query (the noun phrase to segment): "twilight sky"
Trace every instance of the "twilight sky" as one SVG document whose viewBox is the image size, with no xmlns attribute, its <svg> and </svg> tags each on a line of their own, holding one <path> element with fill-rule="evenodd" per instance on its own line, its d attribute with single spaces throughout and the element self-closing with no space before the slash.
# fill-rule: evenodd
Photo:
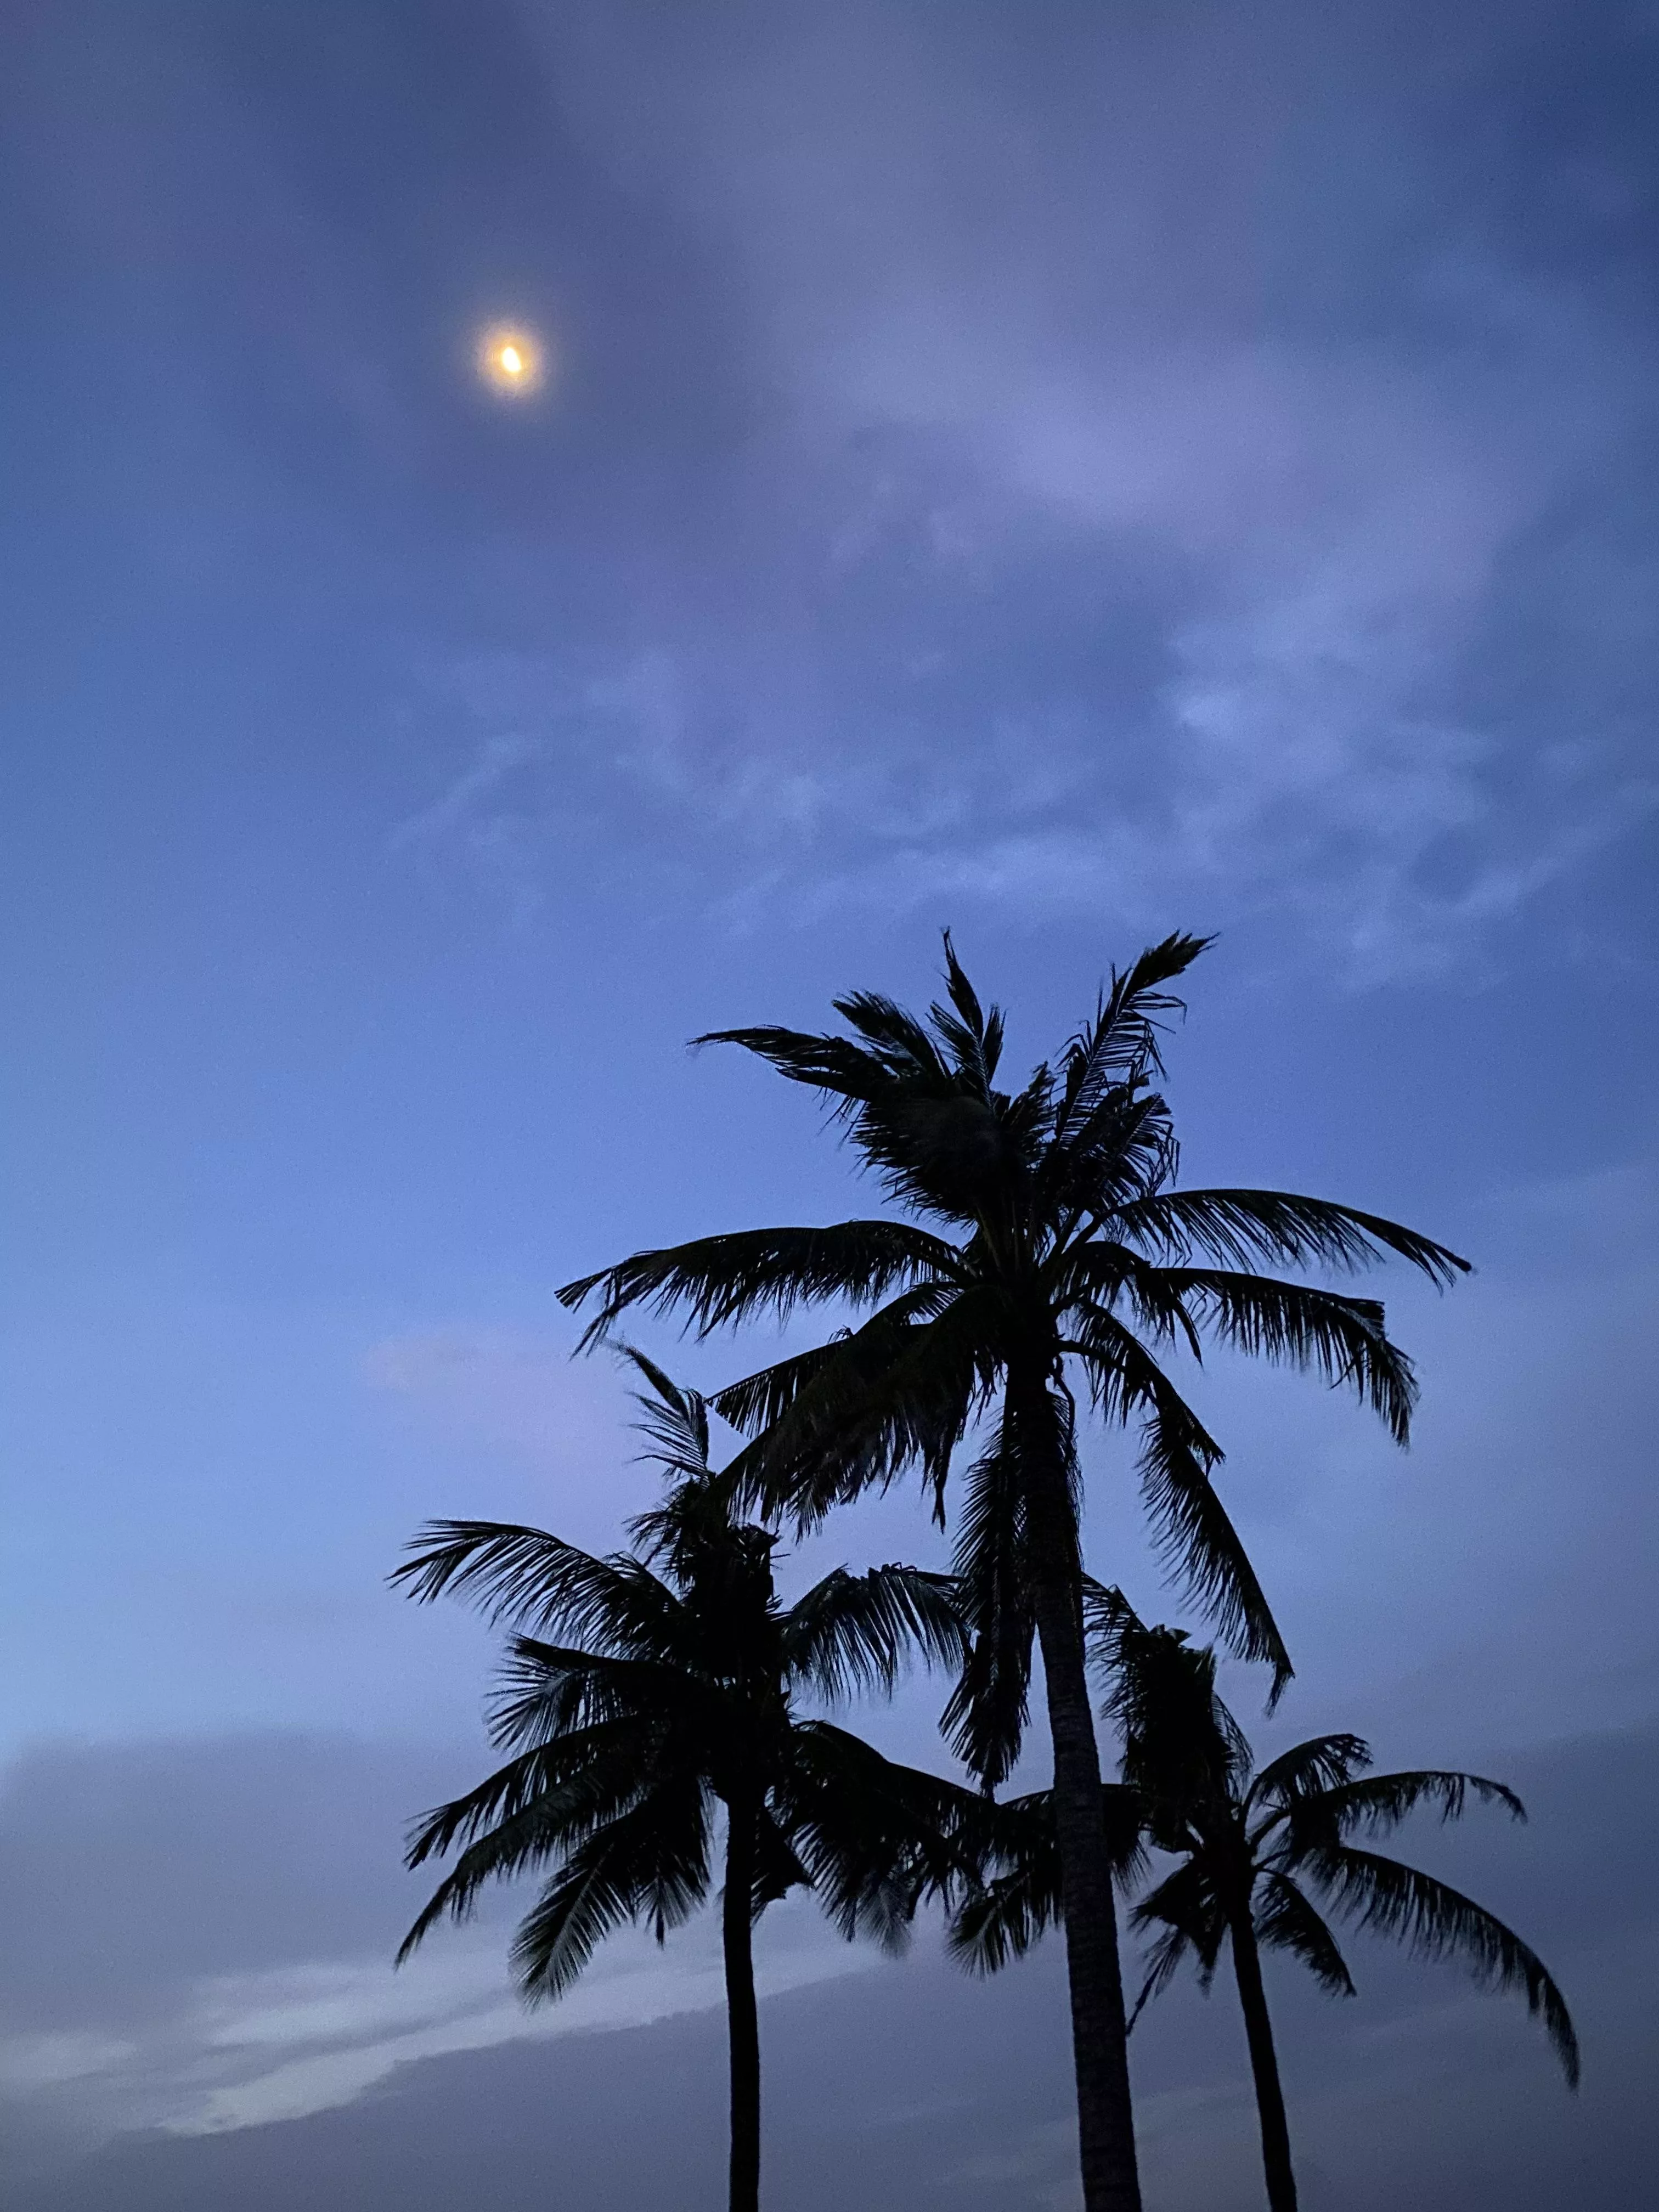
<svg viewBox="0 0 1659 2212">
<path fill-rule="evenodd" d="M 1587 2082 L 1571 2104 L 1521 2010 L 1370 1952 L 1347 2008 L 1282 1992 L 1309 2204 L 1613 2209 L 1651 2163 L 1655 1910 L 1659 1226 L 1655 826 L 1659 817 L 1659 14 L 1650 0 L 1227 6 L 1216 0 L 9 0 L 0 71 L 0 1009 L 9 1060 L 0 1267 L 0 2150 L 51 2211 L 449 2206 L 448 2151 L 506 2191 L 559 2158 L 569 2208 L 719 2200 L 713 1932 L 614 1949 L 558 2014 L 521 2014 L 504 1974 L 511 1899 L 393 1978 L 388 1957 L 419 1893 L 396 1863 L 404 1818 L 475 1778 L 489 1641 L 467 1619 L 394 1601 L 380 1579 L 429 1513 L 527 1517 L 602 1547 L 648 1494 L 612 1369 L 577 1364 L 552 1287 L 646 1241 L 870 1205 L 800 1095 L 686 1036 L 750 1018 L 814 1023 L 849 983 L 929 995 L 941 925 L 1012 1017 L 1016 1066 L 1060 1044 L 1109 965 L 1174 926 L 1215 931 L 1170 1060 L 1188 1180 L 1293 1184 L 1408 1218 L 1478 1263 L 1450 1297 L 1382 1280 L 1425 1392 L 1410 1455 L 1313 1385 L 1215 1364 L 1194 1387 L 1229 1450 L 1225 1486 L 1300 1669 L 1269 1738 L 1357 1726 L 1389 1764 L 1487 1762 L 1536 1800 L 1528 1828 L 1418 1838 L 1536 1937 L 1580 2015 Z M 793 1906 L 763 1937 L 779 2186 L 958 2212 L 1068 2207 L 1058 1960 L 1000 1989 L 850 1953 Z M 1136 2037 L 1153 2212 L 1256 2203 L 1237 2021 L 1187 1992 Z M 1171 1617 L 1111 1439 L 1091 1446 L 1091 1564 Z M 940 1553 L 912 1495 L 837 1522 L 788 1568 Z M 506 319 L 541 334 L 556 370 L 534 401 L 505 402 L 472 374 L 477 331 Z M 937 1763 L 937 1687 L 915 1686 L 871 1733 Z M 710 1382 L 772 1345 L 652 1346 Z"/>
</svg>

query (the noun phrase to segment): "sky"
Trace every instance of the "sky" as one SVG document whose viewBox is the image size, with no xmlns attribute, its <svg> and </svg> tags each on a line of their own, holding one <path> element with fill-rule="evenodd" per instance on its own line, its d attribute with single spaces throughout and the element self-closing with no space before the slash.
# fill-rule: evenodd
<svg viewBox="0 0 1659 2212">
<path fill-rule="evenodd" d="M 1275 1982 L 1308 2204 L 1621 2208 L 1657 2148 L 1651 2115 L 1656 1607 L 1659 699 L 1659 10 L 1634 0 L 1419 5 L 579 0 L 9 0 L 0 81 L 0 1019 L 8 1044 L 0 1172 L 0 2151 L 40 2209 L 442 2205 L 562 2160 L 570 2207 L 719 2199 L 717 1948 L 710 1928 L 613 1947 L 560 2008 L 525 2014 L 507 1981 L 511 1895 L 394 1976 L 389 1957 L 422 1893 L 398 1865 L 404 1821 L 477 1776 L 489 1638 L 457 1609 L 410 1607 L 382 1579 L 427 1516 L 524 1517 L 603 1549 L 651 1494 L 613 1366 L 579 1360 L 556 1286 L 647 1243 L 872 1206 L 807 1100 L 690 1036 L 745 1020 L 817 1024 L 848 986 L 927 1000 L 946 927 L 1025 1066 L 1061 1045 L 1110 967 L 1175 927 L 1213 933 L 1168 1055 L 1186 1179 L 1304 1188 L 1413 1222 L 1476 1263 L 1452 1293 L 1378 1279 L 1424 1389 L 1410 1453 L 1315 1384 L 1212 1361 L 1192 1387 L 1229 1453 L 1221 1480 L 1298 1668 L 1278 1717 L 1237 1671 L 1229 1690 L 1264 1742 L 1357 1727 L 1386 1764 L 1480 1763 L 1525 1787 L 1533 1820 L 1421 1837 L 1545 1950 L 1580 2019 L 1586 2086 L 1569 2100 L 1522 2011 L 1370 1949 L 1345 2007 Z M 867 2201 L 1069 2209 L 1062 1999 L 1053 1956 L 1000 1987 L 848 1949 L 796 1902 L 762 1931 L 770 2155 L 785 2198 L 809 2209 L 856 2170 Z M 1257 2202 L 1237 2021 L 1185 1991 L 1136 2033 L 1150 2212 Z M 1090 1440 L 1089 1560 L 1155 1616 L 1190 1621 L 1145 1542 L 1119 1439 Z M 783 1572 L 945 1553 L 915 1496 L 896 1491 L 793 1548 Z M 533 397 L 479 380 L 478 335 L 501 322 L 536 334 L 549 372 Z M 857 1723 L 944 1771 L 935 1683 Z M 771 1336 L 686 1346 L 657 1326 L 641 1340 L 705 1385 L 770 1356 Z"/>
</svg>

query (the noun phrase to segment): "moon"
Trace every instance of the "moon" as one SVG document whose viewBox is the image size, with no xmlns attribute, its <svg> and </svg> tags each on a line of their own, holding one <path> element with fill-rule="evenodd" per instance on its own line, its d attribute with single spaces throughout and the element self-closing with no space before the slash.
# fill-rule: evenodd
<svg viewBox="0 0 1659 2212">
<path fill-rule="evenodd" d="M 534 334 L 521 326 L 502 324 L 490 326 L 481 334 L 476 350 L 476 367 L 482 380 L 501 396 L 526 397 L 543 387 L 547 374 L 545 350 Z"/>
</svg>

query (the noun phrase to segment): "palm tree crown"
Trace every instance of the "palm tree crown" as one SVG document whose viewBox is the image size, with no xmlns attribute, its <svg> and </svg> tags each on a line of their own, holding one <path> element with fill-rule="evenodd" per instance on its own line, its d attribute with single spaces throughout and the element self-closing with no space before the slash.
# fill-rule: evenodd
<svg viewBox="0 0 1659 2212">
<path fill-rule="evenodd" d="M 1537 1956 L 1504 1922 L 1444 1882 L 1370 1846 L 1419 1808 L 1458 1819 L 1472 1799 L 1525 1819 L 1522 1801 L 1504 1784 L 1474 1774 L 1437 1769 L 1373 1775 L 1369 1746 L 1352 1734 L 1326 1735 L 1297 1745 L 1257 1771 L 1247 1738 L 1217 1691 L 1215 1652 L 1191 1645 L 1182 1632 L 1143 1626 L 1118 1593 L 1089 1589 L 1090 1640 L 1112 1684 L 1107 1710 L 1123 1732 L 1122 1780 L 1104 1800 L 1126 1871 L 1133 1865 L 1135 1830 L 1180 1863 L 1135 1905 L 1131 1924 L 1153 1939 L 1136 2014 L 1190 1957 L 1206 1990 L 1229 1945 L 1244 2008 L 1261 2112 L 1270 2204 L 1288 2212 L 1296 2203 L 1287 2130 L 1258 1960 L 1263 1948 L 1289 1953 L 1334 1994 L 1355 1994 L 1346 1962 L 1315 1898 L 1358 1928 L 1402 1940 L 1419 1957 L 1461 1961 L 1487 1985 L 1519 1990 L 1544 2026 L 1570 2084 L 1577 2082 L 1580 2054 L 1561 1991 Z M 953 1923 L 952 1946 L 967 1961 L 988 1971 L 1024 1950 L 1061 1911 L 1048 1796 L 1043 1792 L 1006 1807 L 999 1846 L 1005 1873 L 970 1895 Z"/>
<path fill-rule="evenodd" d="M 558 1996 L 580 1972 L 600 1939 L 626 1921 L 645 1921 L 661 1941 L 708 1896 L 719 1814 L 726 1826 L 725 1930 L 733 2056 L 733 2205 L 753 2206 L 758 2176 L 758 2066 L 749 1930 L 764 1907 L 795 1887 L 811 1887 L 846 1935 L 866 1932 L 895 1945 L 918 1898 L 942 1883 L 952 1862 L 946 1835 L 955 1808 L 978 1802 L 945 1782 L 891 1763 L 849 1732 L 799 1710 L 799 1701 L 890 1686 L 911 1655 L 960 1665 L 964 1646 L 947 1578 L 901 1565 L 829 1575 L 787 1607 L 774 1586 L 772 1532 L 733 1516 L 731 1486 L 710 1468 L 708 1407 L 637 1352 L 629 1355 L 649 1387 L 642 1425 L 672 1482 L 663 1504 L 633 1524 L 641 1550 L 598 1559 L 532 1527 L 443 1521 L 425 1528 L 392 1579 L 422 1601 L 453 1590 L 514 1627 L 491 1715 L 491 1738 L 511 1758 L 477 1789 L 422 1818 L 408 1848 L 411 1868 L 455 1850 L 459 1855 L 404 1939 L 400 1962 L 442 1917 L 465 1918 L 487 1881 L 551 1869 L 514 1942 L 520 1986 L 532 2000 Z"/>
<path fill-rule="evenodd" d="M 1146 951 L 1103 993 L 1092 1019 L 1018 1091 L 998 1088 L 1004 1018 L 984 1009 L 946 938 L 946 1000 L 920 1019 L 884 996 L 859 992 L 835 1002 L 848 1036 L 758 1027 L 717 1032 L 824 1097 L 899 1216 L 716 1236 L 634 1257 L 561 1291 L 568 1304 L 593 1301 L 591 1340 L 635 1305 L 681 1310 L 701 1332 L 806 1302 L 845 1301 L 865 1316 L 825 1346 L 775 1364 L 716 1396 L 719 1412 L 755 1438 L 732 1472 L 746 1494 L 804 1522 L 913 1467 L 926 1478 L 940 1516 L 957 1449 L 977 1426 L 982 1444 L 963 1477 L 956 1560 L 974 1645 L 950 1718 L 958 1749 L 989 1784 L 1012 1765 L 1026 1717 L 1034 1638 L 1042 1648 L 1063 1866 L 1086 2212 L 1135 2212 L 1138 2203 L 1109 1866 L 1099 1826 L 1099 1760 L 1084 1670 L 1074 1381 L 1108 1422 L 1139 1426 L 1142 1493 L 1167 1551 L 1239 1653 L 1270 1662 L 1281 1686 L 1291 1666 L 1272 1613 L 1210 1479 L 1222 1452 L 1160 1364 L 1170 1347 L 1198 1352 L 1205 1334 L 1348 1384 L 1406 1440 L 1415 1384 L 1375 1302 L 1255 1272 L 1256 1262 L 1353 1269 L 1391 1252 L 1444 1283 L 1467 1263 L 1418 1232 L 1342 1206 L 1273 1190 L 1178 1190 L 1173 1117 L 1158 1089 L 1160 1027 L 1180 1004 L 1169 991 L 1207 941 L 1176 933 Z"/>
</svg>

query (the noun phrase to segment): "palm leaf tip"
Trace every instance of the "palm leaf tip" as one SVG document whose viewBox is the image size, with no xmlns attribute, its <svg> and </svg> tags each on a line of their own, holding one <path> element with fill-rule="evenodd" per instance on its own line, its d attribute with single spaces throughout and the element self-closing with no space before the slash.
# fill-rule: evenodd
<svg viewBox="0 0 1659 2212">
<path fill-rule="evenodd" d="M 1578 2086 L 1582 2058 L 1571 2014 L 1560 1990 L 1538 1955 L 1505 1923 L 1449 1885 L 1402 1862 L 1326 1840 L 1297 1858 L 1359 1927 L 1394 1936 L 1425 1960 L 1458 1961 L 1483 1985 L 1522 1992 L 1532 2017 L 1540 2018 L 1570 2087 Z"/>
</svg>

